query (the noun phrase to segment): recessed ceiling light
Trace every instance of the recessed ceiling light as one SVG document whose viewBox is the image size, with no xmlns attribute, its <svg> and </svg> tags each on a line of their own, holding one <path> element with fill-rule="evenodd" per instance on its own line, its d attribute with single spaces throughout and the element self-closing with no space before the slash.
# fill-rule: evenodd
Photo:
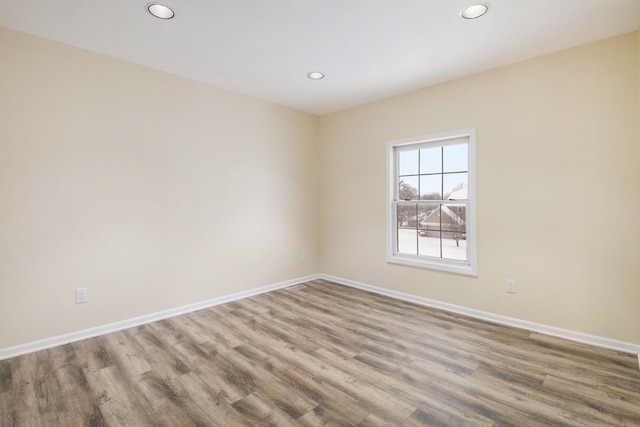
<svg viewBox="0 0 640 427">
<path fill-rule="evenodd" d="M 473 5 L 467 7 L 460 12 L 461 16 L 466 19 L 475 19 L 480 17 L 487 13 L 489 6 L 488 4 L 481 3 Z"/>
<path fill-rule="evenodd" d="M 150 13 L 154 16 L 161 19 L 172 19 L 175 15 L 174 11 L 170 8 L 166 6 L 159 4 L 149 4 L 147 8 Z"/>
<path fill-rule="evenodd" d="M 308 74 L 308 78 L 314 80 L 319 80 L 324 78 L 325 77 L 323 73 L 319 72 L 315 71 L 317 72 L 312 72 Z"/>
</svg>

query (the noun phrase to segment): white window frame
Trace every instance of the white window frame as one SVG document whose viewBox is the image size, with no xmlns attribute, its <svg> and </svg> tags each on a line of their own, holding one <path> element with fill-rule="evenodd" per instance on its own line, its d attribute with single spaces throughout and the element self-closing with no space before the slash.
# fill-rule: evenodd
<svg viewBox="0 0 640 427">
<path fill-rule="evenodd" d="M 477 276 L 477 264 L 476 247 L 477 237 L 476 214 L 476 131 L 474 127 L 459 130 L 420 137 L 415 137 L 391 141 L 387 142 L 387 186 L 386 190 L 387 200 L 387 262 L 395 263 L 468 275 Z M 435 146 L 458 138 L 464 138 L 468 140 L 468 203 L 466 215 L 466 231 L 467 261 L 460 261 L 422 255 L 398 253 L 397 248 L 397 217 L 396 200 L 398 188 L 398 151 L 431 144 Z"/>
</svg>

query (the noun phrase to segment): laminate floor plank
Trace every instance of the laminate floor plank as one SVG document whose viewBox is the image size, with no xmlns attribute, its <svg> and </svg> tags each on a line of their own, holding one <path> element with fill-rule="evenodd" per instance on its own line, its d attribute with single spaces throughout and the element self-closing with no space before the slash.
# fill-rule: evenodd
<svg viewBox="0 0 640 427">
<path fill-rule="evenodd" d="M 45 424 L 40 412 L 36 394 L 35 384 L 36 380 L 35 375 L 37 367 L 37 353 L 31 353 L 1 363 L 11 363 L 11 385 L 14 421 L 16 426 L 44 426 Z"/>
<path fill-rule="evenodd" d="M 134 335 L 144 332 L 155 335 L 157 339 L 162 341 L 169 349 L 177 343 L 186 339 L 185 334 L 188 334 L 188 331 L 183 331 L 168 319 L 164 319 L 159 321 L 150 323 L 137 327 Z"/>
<path fill-rule="evenodd" d="M 272 352 L 273 356 L 268 361 L 264 363 L 265 370 L 273 371 L 274 367 L 280 363 L 293 369 L 305 370 L 309 380 L 306 387 L 307 391 L 311 390 L 315 388 L 311 381 L 319 381 L 333 388 L 339 395 L 350 396 L 349 391 L 344 390 L 345 386 L 353 392 L 354 385 L 350 383 L 350 377 L 345 373 L 334 370 L 327 369 L 323 369 L 322 362 L 301 349 L 283 342 L 279 338 L 275 338 L 250 329 L 246 331 L 249 340 L 256 346 L 263 349 L 273 348 L 280 345 L 281 350 L 277 352 Z M 319 399 L 321 395 L 320 393 L 309 392 L 311 396 Z M 386 396 L 393 402 L 394 398 L 391 396 Z M 357 409 L 354 405 L 353 411 Z M 365 390 L 360 390 L 364 394 Z M 372 400 L 374 397 L 369 395 Z"/>
<path fill-rule="evenodd" d="M 544 385 L 544 389 L 553 394 L 569 402 L 572 402 L 572 408 L 574 412 L 581 414 L 585 412 L 600 419 L 606 423 L 620 423 L 640 426 L 640 412 L 638 409 L 638 401 L 631 402 L 625 399 L 621 399 L 603 390 L 597 388 L 579 384 L 563 379 L 556 378 L 550 375 L 545 381 Z M 599 409 L 607 407 L 606 411 Z"/>
<path fill-rule="evenodd" d="M 431 415 L 457 421 L 452 425 L 456 425 L 462 422 L 480 425 L 491 422 L 481 414 L 475 414 L 466 407 L 460 404 L 449 388 L 439 387 L 436 374 L 423 375 L 418 372 L 410 371 L 406 367 L 402 367 L 395 375 L 388 375 L 371 366 L 353 359 L 351 364 L 344 363 L 345 356 L 323 349 L 313 354 L 319 360 L 342 371 L 349 378 L 354 377 L 360 381 L 370 382 L 383 391 L 411 404 L 415 407 L 427 410 Z M 442 371 L 443 375 L 461 375 L 458 373 L 442 368 L 434 363 L 434 368 Z M 376 416 L 382 416 L 377 408 Z"/>
<path fill-rule="evenodd" d="M 163 378 L 152 370 L 139 376 L 133 383 L 134 389 L 145 412 L 151 415 L 154 425 L 170 427 L 177 426 L 187 426 L 206 425 L 211 422 L 208 416 L 201 408 L 185 395 L 182 389 L 178 388 L 175 381 L 170 378 Z"/>
<path fill-rule="evenodd" d="M 292 289 L 281 289 L 116 332 L 5 360 L 0 362 L 0 427 L 9 426 L 359 426 L 640 426 L 640 372 L 636 355 L 600 348 L 422 306 L 318 279 Z"/>
<path fill-rule="evenodd" d="M 253 345 L 267 349 L 281 348 L 279 352 L 274 352 L 274 356 L 294 367 L 310 367 L 318 373 L 317 377 L 329 383 L 342 392 L 348 395 L 358 395 L 360 404 L 370 407 L 379 407 L 380 412 L 386 408 L 395 414 L 391 416 L 396 423 L 400 422 L 416 408 L 410 406 L 391 395 L 385 393 L 364 382 L 356 386 L 347 373 L 329 369 L 324 369 L 322 362 L 312 356 L 306 351 L 286 342 L 287 337 L 282 335 L 275 336 L 262 333 L 260 326 L 255 329 L 249 328 L 244 329 L 248 339 Z"/>
<path fill-rule="evenodd" d="M 164 378 L 174 378 L 189 372 L 190 368 L 175 350 L 175 347 L 171 347 L 164 344 L 155 334 L 146 331 L 142 331 L 133 336 L 133 340 L 141 349 L 140 357 L 144 357 L 145 364 L 137 363 L 138 366 L 142 368 L 140 374 L 143 374 L 152 371 Z M 140 358 L 136 356 L 136 361 Z"/>
<path fill-rule="evenodd" d="M 0 427 L 11 426 L 14 424 L 15 411 L 12 399 L 12 395 L 11 391 L 12 387 L 12 374 L 11 363 L 0 363 Z"/>
<path fill-rule="evenodd" d="M 122 376 L 115 366 L 110 366 L 94 371 L 90 371 L 85 373 L 89 387 L 96 402 L 97 402 L 104 419 L 108 426 L 153 425 L 154 421 L 153 415 L 145 411 L 140 401 L 140 395 L 134 391 L 133 386 L 130 382 L 131 378 Z"/>
<path fill-rule="evenodd" d="M 262 363 L 264 369 L 278 378 L 290 387 L 301 391 L 320 406 L 323 410 L 313 410 L 315 420 L 328 416 L 325 422 L 329 420 L 347 422 L 351 425 L 356 425 L 369 414 L 370 410 L 360 406 L 355 398 L 339 389 L 330 382 L 316 376 L 312 373 L 300 367 L 295 367 L 288 363 L 276 358 L 272 358 Z"/>
<path fill-rule="evenodd" d="M 248 363 L 252 363 L 263 370 L 259 377 L 268 384 L 273 381 L 284 381 L 291 390 L 301 390 L 308 397 L 317 403 L 323 403 L 328 399 L 334 409 L 334 413 L 342 406 L 348 406 L 345 410 L 351 414 L 355 414 L 359 412 L 356 406 L 349 406 L 349 402 L 354 399 L 322 381 L 322 385 L 310 374 L 306 374 L 307 380 L 301 380 L 305 375 L 297 372 L 298 363 L 295 355 L 299 350 L 283 342 L 279 338 L 266 335 L 247 327 L 242 334 L 246 343 L 252 343 L 238 346 L 234 350 L 243 356 L 247 353 L 247 347 L 252 349 L 247 358 Z M 263 350 L 273 349 L 281 346 L 281 351 L 275 352 L 271 351 L 271 356 Z M 286 387 L 282 389 L 284 399 L 291 399 Z M 287 411 L 295 418 L 293 411 Z M 271 390 L 270 395 L 278 394 Z M 270 374 L 276 377 L 271 379 Z M 275 406 L 281 406 L 281 402 Z M 267 389 L 272 388 L 267 385 Z"/>
<path fill-rule="evenodd" d="M 297 420 L 297 424 L 301 426 L 350 426 L 357 425 L 350 422 L 341 414 L 339 414 L 324 405 L 320 404 L 305 414 Z"/>
<path fill-rule="evenodd" d="M 252 393 L 256 388 L 252 381 L 251 375 L 238 369 L 234 369 L 233 365 L 228 363 L 230 357 L 219 354 L 222 352 L 228 353 L 230 351 L 223 343 L 215 343 L 208 349 L 190 342 L 181 342 L 176 345 L 176 349 L 188 362 L 193 367 L 193 371 L 224 397 L 229 404 L 231 404 L 245 396 Z"/>
<path fill-rule="evenodd" d="M 252 394 L 264 401 L 271 402 L 272 406 L 287 414 L 291 419 L 296 419 L 317 405 L 315 401 L 307 396 L 302 389 L 288 386 L 281 378 L 274 376 L 271 372 L 252 365 L 250 360 L 246 359 L 243 355 L 231 349 L 220 348 L 220 344 L 214 344 L 217 348 L 209 353 L 214 355 L 214 361 L 224 373 L 226 382 L 237 387 L 237 392 L 244 396 Z"/>
<path fill-rule="evenodd" d="M 212 388 L 208 382 L 194 372 L 190 372 L 177 378 L 175 381 L 180 387 L 184 395 L 183 400 L 190 401 L 192 405 L 197 405 L 207 417 L 210 421 L 199 425 L 208 426 L 233 426 L 254 425 L 249 422 L 228 403 L 225 397 L 219 389 Z"/>
<path fill-rule="evenodd" d="M 417 408 L 412 402 L 408 402 L 399 398 L 392 393 L 377 387 L 381 385 L 375 381 L 356 376 L 358 366 L 362 363 L 352 358 L 342 358 L 338 365 L 328 364 L 317 356 L 322 349 L 311 355 L 291 347 L 278 354 L 289 358 L 291 364 L 315 372 L 315 378 L 323 382 L 327 382 L 340 391 L 355 398 L 364 408 L 376 409 L 376 411 L 390 420 L 400 424 Z"/>
<path fill-rule="evenodd" d="M 0 393 L 0 427 L 7 427 L 15 425 L 15 411 L 13 403 L 12 398 L 11 392 L 5 391 Z"/>
<path fill-rule="evenodd" d="M 142 356 L 146 351 L 139 345 L 131 335 L 135 329 L 127 331 L 118 331 L 104 336 L 104 340 L 109 349 L 111 361 L 122 371 L 125 376 L 130 377 L 134 377 L 150 371 L 153 369 L 146 358 Z"/>
<path fill-rule="evenodd" d="M 209 341 L 215 337 L 215 334 L 209 329 L 204 327 L 202 323 L 198 321 L 198 318 L 190 313 L 185 315 L 177 316 L 172 318 L 166 319 L 166 322 L 176 329 L 181 331 L 181 340 L 186 340 L 197 343 L 203 343 Z"/>
<path fill-rule="evenodd" d="M 199 310 L 190 314 L 191 316 L 196 317 L 201 324 L 212 332 L 212 340 L 219 342 L 224 342 L 227 346 L 232 348 L 237 346 L 243 344 L 243 341 L 237 337 L 237 333 L 231 330 L 224 329 L 220 327 L 220 317 L 217 315 L 210 316 L 211 312 L 209 308 L 206 310 Z M 215 328 L 211 327 L 216 324 Z"/>
<path fill-rule="evenodd" d="M 309 317 L 303 306 L 296 304 L 283 304 L 286 311 L 287 315 L 274 317 L 273 321 L 277 323 L 283 323 L 296 329 L 297 333 L 305 337 L 307 340 L 311 339 L 322 347 L 336 349 L 343 353 L 354 356 L 358 354 L 361 350 L 351 334 L 345 334 L 345 330 L 339 326 L 339 322 L 334 318 L 330 321 L 324 318 L 319 320 L 316 316 Z"/>
<path fill-rule="evenodd" d="M 59 395 L 56 400 L 61 400 L 65 403 L 66 411 L 59 414 L 59 424 L 67 426 L 93 426 L 97 427 L 106 425 L 102 414 L 96 400 L 92 398 L 92 394 L 90 390 L 84 373 L 80 365 L 76 363 L 72 363 L 60 367 L 56 371 L 56 377 L 59 387 Z"/>
<path fill-rule="evenodd" d="M 299 422 L 293 418 L 283 410 L 277 406 L 274 406 L 272 400 L 265 400 L 258 395 L 255 394 L 247 397 L 252 397 L 255 403 L 260 401 L 259 405 L 267 405 L 271 407 L 271 413 L 265 418 L 255 422 L 251 425 L 260 426 L 267 426 L 290 427 L 299 426 Z M 249 413 L 245 412 L 247 408 L 243 406 L 245 399 L 241 401 L 234 403 L 234 408 L 240 413 L 242 413 L 246 416 L 242 419 L 244 420 L 251 417 Z"/>
<path fill-rule="evenodd" d="M 71 344 L 76 354 L 82 354 L 82 365 L 86 372 L 93 372 L 111 366 L 113 363 L 111 356 L 106 348 L 107 342 L 103 337 L 95 337 L 75 342 Z"/>
<path fill-rule="evenodd" d="M 55 377 L 55 373 L 52 363 L 54 359 L 51 358 L 51 353 L 56 351 L 56 349 L 50 349 L 36 353 L 36 363 L 33 380 L 38 410 L 41 418 L 45 424 L 50 425 L 60 424 L 58 421 L 58 413 L 65 411 L 66 400 L 56 398 L 61 394 L 58 383 Z"/>
</svg>

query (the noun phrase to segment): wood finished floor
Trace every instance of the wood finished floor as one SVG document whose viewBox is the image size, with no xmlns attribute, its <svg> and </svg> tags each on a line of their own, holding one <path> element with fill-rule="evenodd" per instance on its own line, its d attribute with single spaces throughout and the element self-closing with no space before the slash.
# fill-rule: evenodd
<svg viewBox="0 0 640 427">
<path fill-rule="evenodd" d="M 281 290 L 0 362 L 0 426 L 344 426 L 453 426 L 457 425 L 486 426 L 640 426 L 640 375 L 636 356 L 570 342 L 522 330 L 497 325 L 318 280 L 297 291 Z"/>
</svg>

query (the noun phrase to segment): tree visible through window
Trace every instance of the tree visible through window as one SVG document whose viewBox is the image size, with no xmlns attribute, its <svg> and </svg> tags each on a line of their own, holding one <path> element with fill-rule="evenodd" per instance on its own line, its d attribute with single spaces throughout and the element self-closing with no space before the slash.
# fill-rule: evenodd
<svg viewBox="0 0 640 427">
<path fill-rule="evenodd" d="M 475 275 L 475 260 L 474 181 L 475 133 L 473 129 L 444 135 L 392 142 L 388 146 L 390 172 L 389 207 L 389 260 L 410 264 L 461 272 Z"/>
</svg>

